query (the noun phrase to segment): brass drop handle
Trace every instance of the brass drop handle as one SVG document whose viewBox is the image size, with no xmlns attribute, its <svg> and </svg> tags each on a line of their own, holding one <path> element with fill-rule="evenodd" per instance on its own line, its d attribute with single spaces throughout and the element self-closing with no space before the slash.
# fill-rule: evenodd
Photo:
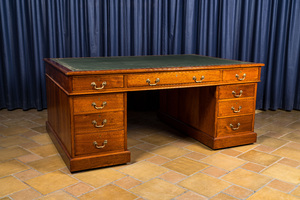
<svg viewBox="0 0 300 200">
<path fill-rule="evenodd" d="M 107 84 L 105 80 L 103 83 L 102 81 L 102 86 L 101 87 L 97 87 L 96 83 L 94 82 L 91 83 L 91 85 L 94 89 L 98 90 L 103 89 Z"/>
<path fill-rule="evenodd" d="M 94 101 L 92 104 L 92 105 L 94 108 L 100 110 L 98 109 L 103 109 L 107 104 L 107 102 L 103 102 L 102 105 L 103 106 L 98 107 Z"/>
<path fill-rule="evenodd" d="M 160 80 L 159 78 L 156 78 L 154 85 L 153 83 L 152 85 L 150 79 L 147 79 L 146 82 L 147 84 L 148 82 L 149 86 L 156 86 L 157 84 Z"/>
<path fill-rule="evenodd" d="M 236 130 L 239 129 L 240 125 L 240 123 L 237 123 L 237 127 L 235 127 L 231 124 L 229 125 L 232 130 Z"/>
<path fill-rule="evenodd" d="M 238 96 L 235 91 L 232 91 L 232 93 L 234 96 L 234 97 L 238 98 L 242 96 L 243 91 L 241 89 Z"/>
<path fill-rule="evenodd" d="M 93 142 L 94 146 L 98 149 L 104 148 L 105 146 L 108 142 L 107 140 L 104 140 L 103 145 L 99 146 L 101 145 L 97 145 L 99 144 L 95 141 Z"/>
<path fill-rule="evenodd" d="M 232 105 L 231 110 L 233 110 L 234 113 L 239 113 L 241 110 L 242 106 L 239 106 L 238 110 L 235 110 L 235 109 Z"/>
<path fill-rule="evenodd" d="M 100 128 L 104 127 L 107 122 L 107 121 L 105 118 L 102 122 L 102 125 L 97 125 L 97 121 L 95 120 L 92 121 L 92 125 L 93 124 L 95 128 Z"/>
<path fill-rule="evenodd" d="M 198 82 L 196 76 L 193 77 L 193 80 L 197 83 L 201 83 L 202 81 L 203 79 L 204 81 L 205 76 L 202 75 L 199 81 Z"/>
<path fill-rule="evenodd" d="M 241 81 L 245 79 L 246 75 L 246 73 L 244 73 L 242 77 L 242 79 L 241 77 L 240 79 L 238 74 L 235 75 L 238 80 Z"/>
</svg>

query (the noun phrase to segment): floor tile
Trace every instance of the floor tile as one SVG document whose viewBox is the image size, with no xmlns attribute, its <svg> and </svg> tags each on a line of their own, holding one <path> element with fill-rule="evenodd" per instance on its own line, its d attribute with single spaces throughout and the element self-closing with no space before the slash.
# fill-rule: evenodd
<svg viewBox="0 0 300 200">
<path fill-rule="evenodd" d="M 280 139 L 270 137 L 266 136 L 261 136 L 257 138 L 257 143 L 260 144 L 271 147 L 276 149 L 277 148 L 278 148 L 283 145 L 287 143 L 288 141 Z"/>
<path fill-rule="evenodd" d="M 7 136 L 12 136 L 21 134 L 26 132 L 30 130 L 30 129 L 23 127 L 8 127 L 10 128 L 6 128 L 0 129 L 0 135 Z"/>
<path fill-rule="evenodd" d="M 266 187 L 262 188 L 262 189 L 255 193 L 250 197 L 246 200 L 273 200 L 277 199 L 288 200 L 299 200 L 298 198 L 288 194 L 281 192 L 277 190 Z"/>
<path fill-rule="evenodd" d="M 47 157 L 46 158 L 31 162 L 30 162 L 26 164 L 32 167 L 38 171 L 42 172 L 40 173 L 45 173 L 57 170 L 65 167 L 66 166 L 64 162 L 60 156 L 56 155 L 55 156 Z"/>
<path fill-rule="evenodd" d="M 272 180 L 272 178 L 252 172 L 242 169 L 236 169 L 236 170 L 222 177 L 222 179 L 235 184 L 249 189 L 254 191 L 258 189 Z"/>
<path fill-rule="evenodd" d="M 156 156 L 152 157 L 146 160 L 153 163 L 159 165 L 163 164 L 169 161 L 170 161 L 170 159 L 160 156 Z"/>
<path fill-rule="evenodd" d="M 179 185 L 185 188 L 193 191 L 207 197 L 211 197 L 230 186 L 230 184 L 226 182 L 216 178 L 200 173 L 198 173 L 180 182 Z"/>
<path fill-rule="evenodd" d="M 296 196 L 300 198 L 300 188 L 298 185 L 298 188 L 297 188 L 291 192 L 291 194 Z"/>
<path fill-rule="evenodd" d="M 15 160 L 11 160 L 9 161 L 5 161 L 7 162 L 0 163 L 0 177 L 2 177 L 10 175 L 21 171 L 25 171 L 25 170 L 29 169 L 29 167 Z"/>
<path fill-rule="evenodd" d="M 113 183 L 125 189 L 129 189 L 142 183 L 142 182 L 133 178 L 129 176 L 123 178 L 119 180 L 118 180 L 115 182 Z"/>
<path fill-rule="evenodd" d="M 0 178 L 0 186 L 1 184 L 0 191 L 0 197 L 6 196 L 6 195 L 17 192 L 24 189 L 28 188 L 28 186 L 15 178 L 11 176 L 6 176 L 8 177 Z"/>
<path fill-rule="evenodd" d="M 186 176 L 173 171 L 170 171 L 160 176 L 160 178 L 172 183 L 176 183 L 184 179 L 185 177 L 186 179 Z"/>
<path fill-rule="evenodd" d="M 159 146 L 167 144 L 177 140 L 176 138 L 168 136 L 156 134 L 153 134 L 146 137 L 140 139 L 151 144 Z"/>
<path fill-rule="evenodd" d="M 41 196 L 41 194 L 33 189 L 30 188 L 30 189 L 23 190 L 15 193 L 9 196 L 11 197 L 15 200 L 30 200 L 35 199 Z"/>
<path fill-rule="evenodd" d="M 103 168 L 101 169 L 94 170 L 83 172 L 77 172 L 79 173 L 72 175 L 76 178 L 96 188 L 110 183 L 114 181 L 122 178 L 126 176 L 125 175 L 112 169 L 108 168 Z"/>
<path fill-rule="evenodd" d="M 278 180 L 274 179 L 276 180 L 274 180 L 268 184 L 269 187 L 279 190 L 283 192 L 287 193 L 294 189 L 295 187 L 295 185 L 290 183 L 288 183 Z"/>
<path fill-rule="evenodd" d="M 81 183 L 78 183 L 69 187 L 65 188 L 64 190 L 70 194 L 76 197 L 77 197 L 94 189 L 94 188 L 84 183 L 80 182 Z"/>
<path fill-rule="evenodd" d="M 253 149 L 259 145 L 257 144 L 251 144 L 247 145 L 244 145 L 230 148 L 233 150 L 239 151 L 242 152 L 246 152 L 252 149 Z"/>
<path fill-rule="evenodd" d="M 275 150 L 275 148 L 263 145 L 260 145 L 256 147 L 255 146 L 254 150 L 261 151 L 262 152 L 269 153 Z"/>
<path fill-rule="evenodd" d="M 246 189 L 235 185 L 232 186 L 225 190 L 223 192 L 230 195 L 240 199 L 244 199 L 251 195 L 252 193 L 253 195 L 253 191 L 249 190 Z"/>
<path fill-rule="evenodd" d="M 265 167 L 258 164 L 252 163 L 250 162 L 242 166 L 242 168 L 255 172 L 257 172 L 257 173 L 263 170 L 264 168 L 265 170 Z"/>
<path fill-rule="evenodd" d="M 254 150 L 251 150 L 247 152 L 237 157 L 241 159 L 242 159 L 259 164 L 263 165 L 268 166 L 272 164 L 280 159 L 281 159 L 281 157 L 273 155 L 272 155 L 262 152 Z"/>
<path fill-rule="evenodd" d="M 98 189 L 85 194 L 78 198 L 81 200 L 100 199 L 106 200 L 104 199 L 115 200 L 121 200 L 119 199 L 126 200 L 133 200 L 137 198 L 137 196 L 133 194 L 114 185 L 110 185 L 107 185 Z"/>
<path fill-rule="evenodd" d="M 55 192 L 40 198 L 37 200 L 75 200 L 77 199 L 73 197 L 65 192 L 61 190 L 56 192 Z"/>
<path fill-rule="evenodd" d="M 27 151 L 22 148 L 15 146 L 14 147 L 4 148 L 5 149 L 0 149 L 0 162 L 1 162 L 12 159 L 18 157 L 28 154 L 29 154 L 31 153 Z"/>
<path fill-rule="evenodd" d="M 197 143 L 187 146 L 184 148 L 195 152 L 196 152 L 206 155 L 210 155 L 214 154 L 218 152 L 218 150 L 213 150 L 206 146 L 198 142 Z"/>
<path fill-rule="evenodd" d="M 46 126 L 42 125 L 44 126 L 40 126 L 31 128 L 33 130 L 40 133 L 47 133 Z"/>
<path fill-rule="evenodd" d="M 182 157 L 180 158 L 179 158 L 169 162 L 162 165 L 163 166 L 170 169 L 186 175 L 190 175 L 199 171 L 209 166 L 209 165 L 192 160 L 188 158 Z"/>
<path fill-rule="evenodd" d="M 186 149 L 176 147 L 172 145 L 167 145 L 169 146 L 165 146 L 157 148 L 151 151 L 153 153 L 166 157 L 170 159 L 174 159 L 176 158 L 184 155 L 190 153 L 190 151 L 188 150 L 184 150 Z"/>
<path fill-rule="evenodd" d="M 176 198 L 176 200 L 207 200 L 209 199 L 205 197 L 198 194 L 194 192 L 188 191 Z"/>
<path fill-rule="evenodd" d="M 293 160 L 300 161 L 300 151 L 297 149 L 285 146 L 284 146 L 273 152 L 272 153 L 272 154 L 288 158 Z"/>
<path fill-rule="evenodd" d="M 134 188 L 130 189 L 130 191 L 140 196 L 149 200 L 158 200 L 156 199 L 164 200 L 168 200 L 176 197 L 185 192 L 186 191 L 182 188 L 172 184 L 160 179 L 153 179 L 149 181 L 138 186 Z"/>
<path fill-rule="evenodd" d="M 7 147 L 21 144 L 24 143 L 32 141 L 24 137 L 18 136 L 8 136 L 10 137 L 0 138 L 0 147 Z"/>
<path fill-rule="evenodd" d="M 39 134 L 34 136 L 29 139 L 31 139 L 36 142 L 43 145 L 46 144 L 52 143 L 52 141 L 48 134 L 46 133 L 44 134 Z"/>
<path fill-rule="evenodd" d="M 279 161 L 277 162 L 279 163 L 287 165 L 292 167 L 296 167 L 295 168 L 300 165 L 300 162 L 286 158 L 284 158 Z"/>
<path fill-rule="evenodd" d="M 222 193 L 220 193 L 215 196 L 209 199 L 212 200 L 238 200 L 238 199 L 229 195 Z"/>
<path fill-rule="evenodd" d="M 275 164 L 261 172 L 261 174 L 264 174 L 280 180 L 288 182 L 294 184 L 299 184 L 300 182 L 300 169 L 297 169 L 289 166 L 276 163 L 277 164 Z"/>
<path fill-rule="evenodd" d="M 205 155 L 200 153 L 194 152 L 192 152 L 187 154 L 183 157 L 191 158 L 191 159 L 199 161 L 200 160 L 208 156 Z"/>
<path fill-rule="evenodd" d="M 155 154 L 147 152 L 147 151 L 142 150 L 135 148 L 130 148 L 129 150 L 131 153 L 131 163 L 132 163 L 144 160 L 149 158 L 155 156 Z"/>
<path fill-rule="evenodd" d="M 14 174 L 14 176 L 21 180 L 22 181 L 28 180 L 41 175 L 41 173 L 35 170 L 31 169 L 28 170 Z"/>
<path fill-rule="evenodd" d="M 44 195 L 55 191 L 66 187 L 74 184 L 78 182 L 77 180 L 59 171 L 55 171 L 41 176 L 36 177 L 32 179 L 25 181 L 26 183 Z"/>
<path fill-rule="evenodd" d="M 38 160 L 43 159 L 39 156 L 34 154 L 26 154 L 28 155 L 23 155 L 23 156 L 16 158 L 19 160 L 24 163 L 32 162 Z"/>
<path fill-rule="evenodd" d="M 226 149 L 222 151 L 221 152 L 221 153 L 227 155 L 235 157 L 241 154 L 242 152 L 231 149 Z"/>
<path fill-rule="evenodd" d="M 203 170 L 202 169 L 202 173 L 204 173 L 215 177 L 219 177 L 224 175 L 228 173 L 228 171 L 212 166 L 207 168 Z"/>
<path fill-rule="evenodd" d="M 219 154 L 215 154 L 201 160 L 201 162 L 215 166 L 223 169 L 226 170 L 230 171 L 246 163 L 246 161 L 233 157 L 218 153 Z"/>
<path fill-rule="evenodd" d="M 130 137 L 128 137 L 127 140 L 127 144 L 128 148 L 132 147 L 139 144 L 140 144 L 144 143 L 140 141 L 132 138 Z"/>
<path fill-rule="evenodd" d="M 138 163 L 136 163 L 121 169 L 120 172 L 127 174 L 137 179 L 142 181 L 146 181 L 152 178 L 154 178 L 161 175 L 162 174 L 167 172 L 169 170 L 165 168 L 146 161 L 142 161 Z"/>
<path fill-rule="evenodd" d="M 58 152 L 54 145 L 55 144 L 49 144 L 41 146 L 37 147 L 31 148 L 29 150 L 34 153 L 38 155 L 43 157 L 47 157 L 53 155 L 58 154 Z"/>
</svg>

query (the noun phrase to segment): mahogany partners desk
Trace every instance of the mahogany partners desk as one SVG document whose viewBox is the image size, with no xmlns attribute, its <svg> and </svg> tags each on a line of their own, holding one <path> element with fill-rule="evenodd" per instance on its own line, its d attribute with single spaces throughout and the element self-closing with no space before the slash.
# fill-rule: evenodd
<svg viewBox="0 0 300 200">
<path fill-rule="evenodd" d="M 126 163 L 130 161 L 130 153 L 127 149 L 127 91 L 160 90 L 160 108 L 159 115 L 161 119 L 213 149 L 223 148 L 257 142 L 254 127 L 255 108 L 257 84 L 260 80 L 261 63 L 253 63 L 194 55 L 165 55 L 163 56 L 108 57 L 88 58 L 69 58 L 45 59 L 46 67 L 47 100 L 48 104 L 48 120 L 46 124 L 48 132 L 66 164 L 71 172 Z"/>
</svg>

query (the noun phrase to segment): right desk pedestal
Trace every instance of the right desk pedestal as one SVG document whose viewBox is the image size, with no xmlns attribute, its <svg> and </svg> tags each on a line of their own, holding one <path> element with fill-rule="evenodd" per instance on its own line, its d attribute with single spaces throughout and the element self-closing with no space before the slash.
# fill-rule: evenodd
<svg viewBox="0 0 300 200">
<path fill-rule="evenodd" d="M 215 86 L 181 89 L 162 90 L 160 94 L 160 108 L 159 117 L 168 124 L 208 146 L 213 149 L 217 149 L 246 144 L 250 144 L 256 142 L 257 135 L 254 131 L 255 107 L 257 83 L 252 83 L 250 84 L 239 84 Z"/>
</svg>

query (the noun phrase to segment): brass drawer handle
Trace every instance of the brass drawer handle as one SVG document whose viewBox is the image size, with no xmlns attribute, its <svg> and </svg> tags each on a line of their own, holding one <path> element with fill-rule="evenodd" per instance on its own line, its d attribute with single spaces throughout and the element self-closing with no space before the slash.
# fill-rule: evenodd
<svg viewBox="0 0 300 200">
<path fill-rule="evenodd" d="M 203 79 L 204 81 L 205 76 L 201 76 L 200 81 L 197 81 L 196 75 L 195 77 L 194 75 L 193 80 L 197 83 L 201 83 L 202 81 Z"/>
<path fill-rule="evenodd" d="M 99 144 L 95 141 L 93 142 L 94 146 L 98 149 L 104 148 L 107 143 L 108 143 L 107 140 L 104 140 L 103 145 L 99 146 L 101 145 L 97 145 Z"/>
<path fill-rule="evenodd" d="M 91 83 L 91 87 L 92 85 L 94 89 L 98 90 L 103 89 L 107 84 L 105 80 L 103 83 L 102 81 L 102 86 L 101 87 L 97 87 L 96 83 L 94 82 Z"/>
<path fill-rule="evenodd" d="M 235 127 L 231 124 L 229 125 L 232 130 L 236 130 L 239 129 L 240 125 L 240 123 L 237 123 L 237 127 Z"/>
<path fill-rule="evenodd" d="M 97 121 L 95 120 L 92 121 L 92 125 L 93 124 L 95 128 L 100 128 L 104 127 L 107 122 L 107 121 L 105 118 L 102 122 L 102 125 L 97 125 Z"/>
<path fill-rule="evenodd" d="M 103 102 L 101 107 L 97 107 L 96 103 L 94 102 L 93 101 L 92 106 L 96 109 L 103 109 L 107 104 L 107 102 Z"/>
<path fill-rule="evenodd" d="M 156 86 L 157 84 L 160 80 L 159 78 L 156 78 L 154 85 L 153 83 L 152 85 L 150 79 L 147 79 L 146 82 L 147 84 L 148 82 L 149 86 Z"/>
<path fill-rule="evenodd" d="M 246 73 L 244 73 L 242 77 L 242 79 L 241 77 L 240 79 L 238 74 L 235 75 L 238 80 L 241 81 L 245 79 L 246 75 Z"/>
<path fill-rule="evenodd" d="M 233 110 L 234 113 L 239 113 L 241 110 L 242 106 L 239 106 L 238 110 L 235 110 L 235 109 L 232 105 L 231 110 Z"/>
<path fill-rule="evenodd" d="M 234 97 L 238 98 L 242 96 L 243 91 L 241 89 L 238 96 L 235 91 L 232 91 L 232 93 L 234 96 Z"/>
</svg>

